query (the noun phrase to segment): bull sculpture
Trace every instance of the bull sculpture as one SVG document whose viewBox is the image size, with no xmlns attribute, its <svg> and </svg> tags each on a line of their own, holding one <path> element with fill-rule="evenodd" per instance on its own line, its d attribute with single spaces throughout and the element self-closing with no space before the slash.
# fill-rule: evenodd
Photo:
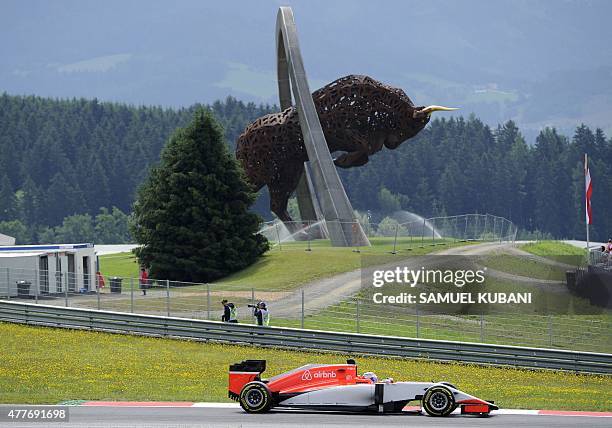
<svg viewBox="0 0 612 428">
<path fill-rule="evenodd" d="M 348 168 L 365 165 L 371 156 L 385 147 L 395 149 L 403 142 L 413 137 L 425 127 L 433 111 L 448 111 L 456 109 L 432 105 L 416 107 L 403 90 L 386 85 L 367 76 L 351 75 L 339 79 L 314 92 L 313 98 L 330 153 L 342 153 L 334 159 L 335 166 Z M 308 159 L 296 108 L 290 107 L 281 112 L 262 116 L 249 125 L 237 140 L 236 156 L 246 173 L 247 179 L 257 192 L 266 184 L 269 190 L 271 211 L 285 223 L 293 221 L 287 211 L 288 200 L 298 185 L 303 169 L 303 165 Z"/>
</svg>

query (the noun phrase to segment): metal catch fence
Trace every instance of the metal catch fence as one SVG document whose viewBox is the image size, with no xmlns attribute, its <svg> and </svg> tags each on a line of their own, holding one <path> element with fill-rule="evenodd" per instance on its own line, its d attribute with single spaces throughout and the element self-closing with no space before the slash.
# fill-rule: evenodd
<svg viewBox="0 0 612 428">
<path fill-rule="evenodd" d="M 376 245 L 388 245 L 393 253 L 403 248 L 414 248 L 429 245 L 440 245 L 461 241 L 515 241 L 518 229 L 509 219 L 489 214 L 468 214 L 451 216 L 424 218 L 409 212 L 399 212 L 392 216 L 386 217 L 379 223 L 371 222 L 367 215 L 353 222 L 334 222 L 318 221 L 284 222 L 278 221 L 266 222 L 260 231 L 268 240 L 274 249 L 301 249 L 312 250 L 321 245 L 329 245 L 327 229 L 337 223 L 345 230 L 354 230 L 356 235 L 362 230 L 371 242 Z M 357 235 L 353 242 L 360 242 Z"/>
<path fill-rule="evenodd" d="M 610 337 L 612 321 L 609 315 L 572 316 L 566 315 L 485 314 L 481 315 L 438 315 L 423 313 L 404 307 L 377 304 L 360 292 L 360 275 L 347 274 L 346 285 L 341 291 L 307 289 L 263 290 L 246 285 L 223 284 L 198 284 L 154 279 L 141 283 L 138 278 L 123 278 L 94 275 L 87 277 L 78 274 L 62 275 L 56 282 L 48 281 L 50 275 L 47 271 L 0 268 L 0 299 L 46 305 L 185 318 L 220 321 L 223 310 L 222 299 L 227 299 L 236 306 L 239 324 L 252 324 L 256 321 L 249 306 L 261 301 L 266 301 L 271 317 L 270 325 L 308 329 L 442 340 L 454 340 L 484 343 L 542 347 L 597 352 L 612 352 Z M 92 285 L 89 290 L 78 286 L 88 283 Z"/>
</svg>

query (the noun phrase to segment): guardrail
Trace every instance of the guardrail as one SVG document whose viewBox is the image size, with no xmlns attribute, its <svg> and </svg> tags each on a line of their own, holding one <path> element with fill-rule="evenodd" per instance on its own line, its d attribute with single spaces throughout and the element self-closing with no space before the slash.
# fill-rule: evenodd
<svg viewBox="0 0 612 428">
<path fill-rule="evenodd" d="M 273 327 L 261 327 L 250 325 L 167 317 L 30 304 L 18 302 L 0 302 L 0 321 L 68 328 L 78 328 L 102 331 L 171 337 L 306 350 L 319 350 L 356 354 L 450 361 L 494 365 L 503 365 L 527 368 L 559 369 L 587 373 L 612 374 L 612 354 L 480 344 L 475 343 L 406 338 Z"/>
</svg>

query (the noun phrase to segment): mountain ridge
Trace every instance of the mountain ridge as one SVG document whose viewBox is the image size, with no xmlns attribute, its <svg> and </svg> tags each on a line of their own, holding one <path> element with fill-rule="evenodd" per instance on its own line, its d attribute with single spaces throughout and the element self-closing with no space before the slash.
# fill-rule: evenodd
<svg viewBox="0 0 612 428">
<path fill-rule="evenodd" d="M 286 1 L 294 10 L 302 50 L 312 90 L 347 74 L 364 74 L 403 89 L 418 104 L 446 104 L 461 107 L 461 115 L 473 113 L 492 126 L 510 119 L 516 120 L 530 143 L 543 126 L 552 125 L 569 134 L 577 121 L 612 133 L 612 51 L 606 43 L 612 39 L 612 28 L 605 17 L 612 16 L 612 3 L 600 0 L 562 1 L 531 0 L 497 1 L 474 0 L 454 2 L 440 0 L 375 2 L 339 0 L 332 1 Z M 102 4 L 72 0 L 29 2 L 27 8 L 21 1 L 7 0 L 0 7 L 0 34 L 12 42 L 0 45 L 0 92 L 58 97 L 81 97 L 143 105 L 186 107 L 196 103 L 209 103 L 230 95 L 251 102 L 276 103 L 274 28 L 279 1 L 246 2 L 240 1 L 217 2 L 183 1 L 174 5 L 137 0 L 127 1 L 111 0 Z"/>
</svg>

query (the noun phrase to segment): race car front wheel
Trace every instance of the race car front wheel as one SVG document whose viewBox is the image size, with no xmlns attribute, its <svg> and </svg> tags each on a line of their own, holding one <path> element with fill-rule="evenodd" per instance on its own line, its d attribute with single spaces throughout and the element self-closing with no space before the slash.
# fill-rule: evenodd
<svg viewBox="0 0 612 428">
<path fill-rule="evenodd" d="M 452 393 L 447 387 L 439 385 L 440 386 L 433 386 L 427 390 L 422 400 L 423 409 L 431 416 L 448 416 L 456 407 L 454 397 Z"/>
<path fill-rule="evenodd" d="M 240 395 L 240 405 L 246 412 L 253 413 L 260 413 L 268 411 L 272 405 L 272 397 L 270 391 L 264 383 L 255 381 L 246 384 L 242 389 Z"/>
</svg>

